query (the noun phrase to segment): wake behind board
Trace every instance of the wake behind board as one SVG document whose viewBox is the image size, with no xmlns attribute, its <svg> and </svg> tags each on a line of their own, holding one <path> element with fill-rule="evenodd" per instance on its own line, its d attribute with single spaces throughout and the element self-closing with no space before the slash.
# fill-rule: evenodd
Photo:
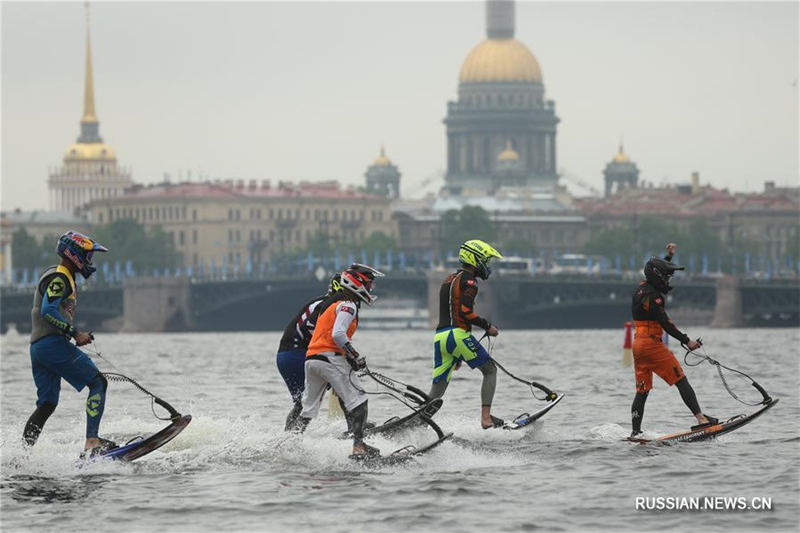
<svg viewBox="0 0 800 533">
<path fill-rule="evenodd" d="M 696 442 L 715 438 L 718 436 L 731 432 L 742 427 L 761 415 L 773 406 L 778 403 L 779 399 L 772 399 L 758 410 L 748 415 L 738 415 L 722 423 L 698 429 L 663 436 L 655 439 L 651 439 L 628 437 L 627 441 L 643 444 L 648 444 L 652 443 L 669 445 L 682 442 Z"/>
<path fill-rule="evenodd" d="M 501 429 L 512 430 L 521 429 L 528 426 L 543 416 L 563 399 L 564 395 L 562 392 L 552 401 L 534 413 L 524 413 L 516 417 L 513 421 L 504 423 L 506 424 L 500 426 Z"/>
<path fill-rule="evenodd" d="M 139 440 L 111 449 L 96 456 L 94 459 L 109 458 L 120 461 L 129 462 L 148 454 L 166 444 L 184 430 L 192 420 L 191 415 L 183 415 L 168 426 L 160 431 L 146 438 Z"/>
<path fill-rule="evenodd" d="M 355 460 L 369 467 L 380 467 L 401 464 L 424 454 L 432 450 L 448 439 L 452 437 L 452 432 L 440 436 L 436 441 L 419 448 L 410 445 L 399 449 L 388 455 L 382 456 L 365 457 L 357 456 L 351 456 L 351 459 Z"/>
</svg>

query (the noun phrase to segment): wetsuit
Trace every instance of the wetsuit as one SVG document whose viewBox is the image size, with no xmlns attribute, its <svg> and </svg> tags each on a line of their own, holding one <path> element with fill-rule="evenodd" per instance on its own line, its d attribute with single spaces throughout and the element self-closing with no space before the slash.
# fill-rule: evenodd
<svg viewBox="0 0 800 533">
<path fill-rule="evenodd" d="M 318 306 L 328 295 L 317 297 L 303 305 L 299 312 L 287 325 L 279 344 L 279 349 L 276 356 L 276 361 L 278 369 L 285 382 L 293 401 L 294 405 L 287 418 L 286 425 L 287 429 L 292 425 L 302 409 L 302 397 L 304 389 L 305 373 L 304 368 L 308 344 L 312 336 L 318 314 Z"/>
<path fill-rule="evenodd" d="M 31 313 L 32 325 L 30 352 L 33 376 L 37 389 L 37 408 L 26 423 L 23 436 L 27 444 L 34 445 L 45 423 L 58 404 L 62 377 L 79 392 L 88 385 L 89 391 L 86 406 L 87 419 L 86 438 L 97 438 L 100 423 L 104 410 L 107 381 L 89 357 L 69 340 L 77 334 L 73 325 L 76 303 L 76 287 L 73 273 L 63 265 L 47 268 L 40 278 L 33 299 L 33 305 Z"/>
<path fill-rule="evenodd" d="M 662 341 L 664 331 L 684 344 L 690 341 L 689 337 L 678 329 L 666 313 L 664 294 L 648 282 L 644 280 L 633 293 L 632 302 L 632 312 L 635 328 L 635 337 L 633 345 L 633 355 L 636 386 L 636 394 L 632 407 L 632 422 L 634 433 L 639 432 L 644 412 L 644 407 L 648 394 L 652 387 L 652 377 L 654 372 L 670 385 L 676 385 L 684 402 L 694 415 L 701 413 L 695 393 L 684 374 L 680 364 L 674 355 Z"/>
<path fill-rule="evenodd" d="M 690 341 L 689 337 L 677 328 L 665 311 L 665 297 L 660 291 L 643 281 L 633 294 L 632 311 L 635 328 L 635 339 L 633 345 L 633 352 L 636 375 L 636 392 L 648 392 L 652 387 L 652 373 L 656 373 L 671 386 L 685 376 L 681 367 L 674 355 L 662 341 L 664 331 L 684 344 Z"/>
<path fill-rule="evenodd" d="M 491 405 L 495 389 L 496 379 L 496 367 L 491 361 L 489 354 L 471 333 L 472 325 L 488 330 L 491 326 L 488 320 L 479 316 L 474 309 L 475 299 L 479 290 L 476 277 L 470 270 L 460 269 L 444 280 L 440 288 L 439 320 L 433 342 L 434 354 L 433 385 L 429 395 L 433 398 L 442 397 L 451 378 L 454 368 L 459 361 L 465 361 L 472 369 L 479 368 L 484 375 L 482 390 L 482 406 Z"/>
</svg>

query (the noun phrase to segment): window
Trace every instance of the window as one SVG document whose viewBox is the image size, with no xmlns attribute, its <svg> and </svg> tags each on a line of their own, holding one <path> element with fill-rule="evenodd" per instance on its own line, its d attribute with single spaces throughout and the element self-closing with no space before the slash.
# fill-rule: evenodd
<svg viewBox="0 0 800 533">
<path fill-rule="evenodd" d="M 192 232 L 192 242 L 193 244 L 197 244 L 198 240 L 198 233 L 196 229 L 195 228 Z"/>
<path fill-rule="evenodd" d="M 182 246 L 185 244 L 185 237 L 184 232 L 182 229 L 179 233 L 179 245 Z"/>
<path fill-rule="evenodd" d="M 192 220 L 195 221 L 197 220 L 197 211 L 198 210 L 194 209 L 192 211 Z"/>
</svg>

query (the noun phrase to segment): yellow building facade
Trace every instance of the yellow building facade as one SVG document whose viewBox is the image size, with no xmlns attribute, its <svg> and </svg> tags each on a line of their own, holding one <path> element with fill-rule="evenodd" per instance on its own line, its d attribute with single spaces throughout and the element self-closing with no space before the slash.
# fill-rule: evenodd
<svg viewBox="0 0 800 533">
<path fill-rule="evenodd" d="M 292 184 L 281 183 L 276 187 L 267 182 L 223 181 L 136 186 L 127 190 L 123 196 L 96 199 L 87 206 L 88 220 L 95 225 L 102 225 L 121 219 L 132 219 L 150 229 L 158 226 L 171 235 L 177 252 L 181 254 L 184 265 L 202 268 L 226 265 L 266 264 L 276 256 L 306 249 L 315 239 L 324 238 L 335 248 L 356 246 L 377 231 L 393 238 L 397 237 L 396 223 L 392 220 L 389 199 L 351 189 L 341 189 L 337 182 L 325 182 Z"/>
</svg>

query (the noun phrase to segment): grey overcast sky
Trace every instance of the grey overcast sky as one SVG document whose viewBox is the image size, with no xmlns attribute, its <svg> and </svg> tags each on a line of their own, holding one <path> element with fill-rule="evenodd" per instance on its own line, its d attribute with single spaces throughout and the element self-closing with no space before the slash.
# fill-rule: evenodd
<svg viewBox="0 0 800 533">
<path fill-rule="evenodd" d="M 132 167 L 134 180 L 146 183 L 177 176 L 285 180 L 338 180 L 346 184 L 362 184 L 367 165 L 377 156 L 381 142 L 403 174 L 402 193 L 411 196 L 438 188 L 445 165 L 445 114 L 447 101 L 456 98 L 459 68 L 470 50 L 485 37 L 483 2 L 176 3 L 106 2 L 91 5 L 96 105 L 102 138 L 115 148 L 120 165 Z M 793 185 L 798 183 L 798 3 L 517 2 L 516 36 L 531 49 L 542 67 L 547 97 L 557 102 L 559 170 L 601 188 L 603 167 L 614 154 L 620 137 L 647 182 L 686 182 L 692 171 L 700 171 L 701 181 L 736 190 L 761 190 L 765 179 Z M 2 3 L 2 208 L 47 208 L 47 169 L 60 164 L 65 149 L 78 136 L 83 94 L 85 32 L 83 3 Z"/>
</svg>

